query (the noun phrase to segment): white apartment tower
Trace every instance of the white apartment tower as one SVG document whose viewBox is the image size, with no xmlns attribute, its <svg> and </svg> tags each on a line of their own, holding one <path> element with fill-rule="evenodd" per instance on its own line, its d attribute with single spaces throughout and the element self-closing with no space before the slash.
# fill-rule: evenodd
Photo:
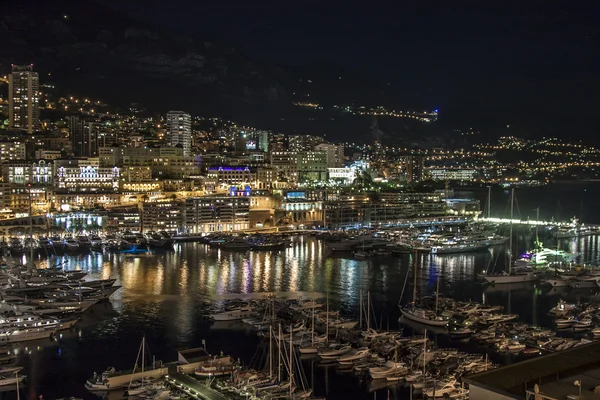
<svg viewBox="0 0 600 400">
<path fill-rule="evenodd" d="M 191 116 L 183 111 L 168 111 L 166 119 L 166 128 L 167 134 L 166 138 L 168 146 L 173 147 L 180 145 L 183 147 L 183 153 L 185 157 L 191 155 L 192 130 L 191 129 Z"/>
<path fill-rule="evenodd" d="M 12 129 L 17 129 L 26 131 L 31 134 L 39 129 L 40 125 L 39 94 L 39 78 L 38 73 L 33 72 L 33 65 L 28 65 L 22 66 L 12 65 L 12 72 L 9 76 L 9 127 Z"/>
</svg>

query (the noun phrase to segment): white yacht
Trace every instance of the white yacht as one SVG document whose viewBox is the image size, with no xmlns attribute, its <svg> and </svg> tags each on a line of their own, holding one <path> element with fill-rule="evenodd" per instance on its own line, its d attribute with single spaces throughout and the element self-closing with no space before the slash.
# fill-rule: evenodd
<svg viewBox="0 0 600 400">
<path fill-rule="evenodd" d="M 10 328 L 0 328 L 0 343 L 13 343 L 34 340 L 40 339 L 49 338 L 56 332 L 53 328 L 32 328 L 28 329 Z"/>
</svg>

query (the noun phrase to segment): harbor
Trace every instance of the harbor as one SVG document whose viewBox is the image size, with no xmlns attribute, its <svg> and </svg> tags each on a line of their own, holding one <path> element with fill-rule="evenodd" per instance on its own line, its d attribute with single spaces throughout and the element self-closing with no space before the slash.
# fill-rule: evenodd
<svg viewBox="0 0 600 400">
<path fill-rule="evenodd" d="M 439 349 L 455 349 L 489 359 L 490 364 L 501 365 L 510 360 L 534 357 L 533 351 L 543 354 L 593 339 L 592 328 L 583 332 L 571 330 L 557 331 L 554 319 L 548 314 L 561 298 L 569 304 L 594 302 L 596 288 L 552 287 L 539 281 L 517 286 L 486 285 L 480 280 L 474 281 L 494 261 L 503 266 L 506 245 L 463 254 L 438 255 L 429 253 L 417 253 L 418 271 L 414 274 L 414 254 L 375 254 L 365 259 L 357 259 L 352 251 L 332 252 L 322 234 L 287 235 L 288 246 L 280 250 L 261 251 L 226 249 L 206 243 L 175 243 L 172 250 L 148 251 L 149 257 L 109 251 L 38 258 L 38 267 L 50 267 L 65 262 L 66 269 L 85 271 L 90 279 L 116 279 L 115 284 L 123 287 L 112 295 L 105 307 L 112 309 L 113 316 L 82 330 L 81 337 L 58 339 L 58 348 L 69 353 L 75 351 L 92 359 L 105 360 L 78 371 L 65 371 L 59 359 L 58 370 L 76 377 L 68 392 L 83 397 L 88 396 L 83 384 L 95 373 L 100 374 L 110 366 L 123 370 L 132 369 L 141 336 L 146 335 L 149 348 L 156 359 L 172 361 L 180 348 L 197 348 L 205 339 L 212 354 L 222 352 L 246 363 L 253 357 L 253 350 L 265 339 L 259 337 L 254 326 L 238 321 L 212 321 L 207 310 L 222 307 L 232 302 L 262 301 L 273 293 L 285 303 L 287 298 L 317 299 L 323 312 L 329 297 L 330 308 L 358 326 L 361 290 L 364 302 L 370 291 L 372 308 L 378 311 L 371 316 L 372 329 L 396 331 L 407 337 L 427 335 Z M 440 313 L 447 308 L 448 300 L 479 303 L 501 308 L 500 315 L 511 320 L 502 322 L 508 331 L 527 333 L 518 344 L 498 338 L 484 337 L 494 321 L 481 320 L 468 339 L 466 331 L 451 334 L 458 326 L 432 327 L 402 318 L 398 304 L 402 296 L 401 305 L 411 302 L 415 275 L 418 292 L 431 308 L 435 308 L 434 292 L 442 293 L 438 302 Z M 390 390 L 400 396 L 407 394 L 403 385 L 365 382 L 346 374 L 338 374 L 333 366 L 317 366 L 314 371 L 328 371 L 330 383 L 323 382 L 321 373 L 314 373 L 313 395 L 336 398 L 333 382 L 347 388 L 357 385 L 367 392 L 373 390 L 385 393 Z M 563 249 L 592 258 L 598 246 L 595 235 L 569 241 L 563 240 Z M 27 369 L 30 362 L 56 358 L 56 347 L 43 346 L 29 354 L 20 352 L 15 359 Z M 26 390 L 39 391 L 48 385 L 39 380 L 51 373 L 47 371 L 42 375 L 28 376 Z M 533 327 L 553 339 L 541 348 L 540 340 L 531 336 Z M 118 335 L 122 353 L 113 353 L 114 335 Z M 140 317 L 148 318 L 150 310 L 154 315 L 149 323 L 137 324 Z M 313 361 L 301 360 L 308 375 Z M 576 319 L 586 310 L 577 305 Z M 320 276 L 331 276 L 327 284 Z M 104 353 L 116 354 L 108 360 Z M 517 351 L 523 345 L 531 350 Z M 322 322 L 317 330 L 324 334 Z M 389 350 L 384 357 L 394 358 Z"/>
</svg>

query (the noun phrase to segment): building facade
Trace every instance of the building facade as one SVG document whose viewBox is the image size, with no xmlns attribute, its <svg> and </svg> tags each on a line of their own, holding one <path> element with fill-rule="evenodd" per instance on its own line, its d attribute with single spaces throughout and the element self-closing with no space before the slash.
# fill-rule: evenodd
<svg viewBox="0 0 600 400">
<path fill-rule="evenodd" d="M 343 167 L 344 163 L 344 146 L 340 144 L 323 143 L 315 146 L 315 151 L 321 151 L 326 153 L 327 165 L 328 168 L 339 168 Z"/>
<path fill-rule="evenodd" d="M 275 181 L 284 181 L 293 185 L 297 183 L 298 179 L 298 154 L 295 152 L 272 152 L 270 162 L 275 174 Z"/>
<path fill-rule="evenodd" d="M 28 65 L 22 66 L 12 65 L 12 74 L 9 74 L 9 104 L 8 108 L 9 114 L 9 128 L 14 129 L 23 130 L 30 134 L 39 130 L 40 126 L 39 91 L 39 78 L 38 73 L 33 71 L 33 65 Z"/>
<path fill-rule="evenodd" d="M 0 142 L 0 162 L 18 160 L 26 160 L 26 147 L 25 143 L 19 143 L 14 141 L 12 142 Z"/>
<path fill-rule="evenodd" d="M 86 120 L 76 116 L 72 116 L 68 118 L 69 124 L 69 131 L 71 142 L 71 147 L 75 157 L 94 157 L 98 156 L 99 140 L 99 125 L 94 122 Z"/>
<path fill-rule="evenodd" d="M 59 166 L 56 171 L 55 182 L 55 186 L 58 191 L 69 192 L 118 192 L 119 186 L 120 169 L 117 167 L 102 167 L 90 165 L 80 165 L 78 166 Z"/>
<path fill-rule="evenodd" d="M 162 202 L 145 202 L 141 204 L 142 214 L 142 231 L 181 231 L 183 226 L 184 218 L 184 203 L 179 201 L 164 201 Z"/>
<path fill-rule="evenodd" d="M 206 197 L 187 198 L 185 202 L 185 227 L 187 232 L 197 234 L 202 233 L 225 232 L 241 231 L 249 229 L 249 213 L 250 201 L 249 197 L 227 196 L 204 196 Z"/>
<path fill-rule="evenodd" d="M 474 180 L 477 175 L 477 171 L 475 169 L 455 168 L 430 168 L 428 171 L 431 179 L 436 180 L 468 181 Z"/>
<path fill-rule="evenodd" d="M 191 125 L 191 116 L 183 111 L 168 111 L 166 118 L 166 141 L 168 146 L 174 147 L 181 145 L 183 149 L 183 154 L 190 157 L 191 153 L 192 134 Z"/>
<path fill-rule="evenodd" d="M 309 151 L 298 153 L 298 182 L 301 183 L 324 182 L 328 180 L 327 175 L 328 171 L 327 166 L 327 153 L 320 151 Z"/>
<path fill-rule="evenodd" d="M 406 178 L 408 182 L 419 182 L 423 180 L 424 176 L 424 155 L 407 155 L 406 158 Z"/>
</svg>

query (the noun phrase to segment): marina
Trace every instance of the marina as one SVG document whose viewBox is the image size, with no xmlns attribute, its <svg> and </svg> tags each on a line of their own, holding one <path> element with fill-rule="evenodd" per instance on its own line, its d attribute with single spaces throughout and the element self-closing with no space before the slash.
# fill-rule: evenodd
<svg viewBox="0 0 600 400">
<path fill-rule="evenodd" d="M 535 354 L 519 347 L 524 344 L 526 349 L 534 349 L 538 341 L 531 342 L 532 338 L 523 339 L 523 343 L 504 343 L 497 339 L 485 340 L 486 329 L 460 326 L 436 327 L 401 319 L 397 304 L 406 281 L 406 296 L 412 291 L 415 275 L 411 272 L 413 255 L 378 255 L 362 261 L 354 258 L 352 252 L 341 253 L 329 252 L 325 241 L 319 237 L 308 235 L 288 237 L 291 246 L 276 252 L 243 252 L 212 247 L 206 244 L 196 243 L 175 244 L 172 251 L 154 253 L 151 257 L 131 258 L 126 254 L 108 252 L 95 255 L 65 256 L 65 260 L 87 272 L 89 276 L 99 279 L 115 278 L 115 285 L 123 285 L 128 294 L 123 298 L 123 288 L 112 296 L 112 303 L 128 315 L 126 321 L 135 321 L 135 315 L 142 313 L 148 291 L 139 285 L 140 281 L 153 285 L 161 281 L 163 286 L 169 279 L 156 264 L 159 260 L 180 275 L 192 274 L 184 293 L 193 293 L 201 282 L 205 282 L 199 297 L 186 295 L 180 298 L 185 310 L 211 308 L 239 298 L 238 302 L 264 298 L 275 291 L 283 299 L 290 296 L 283 292 L 297 290 L 305 293 L 295 298 L 317 298 L 318 311 L 324 313 L 326 288 L 324 282 L 305 274 L 313 268 L 329 271 L 340 286 L 334 291 L 329 291 L 330 308 L 349 320 L 334 321 L 330 327 L 332 333 L 336 331 L 336 326 L 358 324 L 359 295 L 362 287 L 365 301 L 367 288 L 372 294 L 372 306 L 380 315 L 371 315 L 371 323 L 375 330 L 375 320 L 384 338 L 387 325 L 393 330 L 404 327 L 402 336 L 423 335 L 426 328 L 429 337 L 444 348 L 460 348 L 484 357 L 487 353 L 491 363 L 502 364 L 505 357 L 530 357 Z M 526 287 L 498 289 L 492 286 L 487 287 L 480 282 L 469 282 L 469 278 L 486 269 L 488 261 L 497 255 L 491 249 L 489 253 L 468 253 L 468 255 L 440 256 L 418 253 L 419 270 L 416 275 L 418 290 L 433 309 L 435 300 L 430 297 L 438 288 L 444 299 L 438 299 L 441 313 L 445 308 L 446 296 L 469 302 L 463 293 L 470 293 L 471 300 L 483 295 L 489 307 L 501 307 L 500 313 L 510 314 L 515 305 L 519 304 L 518 319 L 502 323 L 513 330 L 524 332 L 531 331 L 524 322 L 544 327 L 555 333 L 554 319 L 537 309 L 547 304 L 547 312 L 556 305 L 559 299 L 594 299 L 595 289 L 552 288 L 540 282 L 528 283 Z M 217 348 L 234 357 L 249 360 L 253 355 L 248 353 L 247 346 L 235 345 L 241 334 L 245 343 L 261 343 L 254 327 L 239 320 L 211 322 L 205 310 L 194 319 L 198 329 L 184 340 L 178 339 L 178 348 L 198 346 L 204 339 L 209 343 L 219 343 Z M 71 393 L 80 393 L 84 397 L 83 384 L 94 372 L 100 373 L 113 364 L 119 369 L 130 369 L 135 356 L 132 352 L 139 348 L 139 338 L 142 333 L 146 333 L 150 348 L 158 359 L 171 360 L 177 349 L 166 351 L 158 337 L 173 335 L 164 330 L 171 320 L 175 327 L 181 327 L 175 313 L 164 319 L 158 332 L 149 332 L 141 326 L 125 328 L 129 334 L 137 332 L 138 343 L 132 342 L 129 337 L 122 338 L 132 350 L 114 360 L 119 362 L 94 365 L 94 370 L 89 370 L 79 383 L 71 388 Z M 389 284 L 395 282 L 396 292 L 381 299 L 377 293 L 383 293 L 377 280 L 370 282 L 359 276 L 371 270 L 372 265 L 387 265 L 388 273 L 394 272 L 386 278 Z M 168 261 L 182 258 L 189 260 L 197 254 L 204 260 L 197 269 L 192 269 L 184 263 L 177 268 Z M 595 248 L 595 238 L 591 236 L 583 241 L 576 250 L 584 255 Z M 224 286 L 226 276 L 235 277 L 236 285 L 241 285 L 246 270 L 249 274 L 248 286 Z M 169 299 L 168 291 L 160 295 L 160 309 L 176 303 L 175 298 Z M 304 264 L 304 270 L 298 269 L 299 276 L 294 279 L 294 264 L 286 264 L 287 256 Z M 317 396 L 324 395 L 324 383 L 316 376 L 314 391 Z M 359 286 L 343 284 L 345 276 L 357 278 L 364 283 Z M 357 385 L 347 374 L 334 378 L 348 386 Z M 348 352 L 339 354 L 354 366 L 353 353 L 357 347 L 351 347 Z M 378 384 L 368 384 L 365 390 L 389 390 L 388 383 L 379 389 Z M 541 350 L 537 348 L 537 353 L 550 352 L 561 344 L 556 342 Z M 530 303 L 535 298 L 536 310 L 533 314 L 522 305 Z M 559 332 L 560 336 L 572 337 L 574 341 L 579 332 Z M 93 335 L 102 343 L 103 331 L 87 331 Z M 311 303 L 295 307 L 306 311 L 312 309 Z M 219 272 L 214 281 L 209 280 L 209 271 Z M 57 263 L 56 259 L 40 259 L 41 263 Z M 35 381 L 28 377 L 28 388 L 36 386 Z M 311 326 L 309 317 L 305 317 L 305 330 Z M 34 352 L 29 357 L 39 357 L 46 352 L 42 348 L 37 356 Z M 587 340 L 593 340 L 591 328 L 586 334 Z M 274 274 L 279 268 L 281 272 L 281 282 Z M 256 288 L 264 288 L 264 293 L 255 295 Z M 565 293 L 557 297 L 553 292 L 561 289 Z M 324 335 L 322 328 L 315 334 L 315 338 Z M 308 369 L 311 361 L 302 360 L 303 365 Z M 139 271 L 133 275 L 126 275 L 132 268 Z M 392 387 L 400 395 L 405 390 Z M 257 270 L 252 272 L 249 266 L 256 266 Z M 113 272 L 106 276 L 107 267 Z M 333 265 L 321 264 L 325 260 Z M 228 293 L 240 293 L 234 297 Z M 387 357 L 393 358 L 393 354 L 387 353 Z M 219 326 L 219 322 L 230 325 Z M 346 330 L 338 328 L 339 332 Z"/>
<path fill-rule="evenodd" d="M 362 399 L 372 393 L 402 398 L 410 391 L 414 396 L 468 398 L 463 379 L 517 361 L 570 350 L 600 339 L 599 275 L 593 265 L 598 258 L 598 237 L 592 228 L 570 230 L 581 234 L 567 236 L 566 230 L 550 226 L 497 225 L 486 223 L 366 228 L 342 231 L 317 230 L 243 234 L 214 234 L 197 237 L 172 235 L 166 232 L 103 234 L 83 233 L 66 238 L 11 238 L 3 248 L 5 264 L 0 275 L 5 299 L 0 308 L 6 312 L 0 341 L 7 342 L 6 375 L 18 368 L 24 379 L 19 384 L 32 394 L 87 397 L 106 394 L 115 399 L 125 392 L 129 397 L 222 398 L 343 398 L 357 387 Z M 73 381 L 57 392 L 47 389 L 54 374 L 71 376 Z M 63 361 L 64 353 L 96 361 L 76 370 Z M 51 362 L 55 368 L 40 373 L 34 364 Z M 85 323 L 93 315 L 94 324 Z"/>
</svg>

